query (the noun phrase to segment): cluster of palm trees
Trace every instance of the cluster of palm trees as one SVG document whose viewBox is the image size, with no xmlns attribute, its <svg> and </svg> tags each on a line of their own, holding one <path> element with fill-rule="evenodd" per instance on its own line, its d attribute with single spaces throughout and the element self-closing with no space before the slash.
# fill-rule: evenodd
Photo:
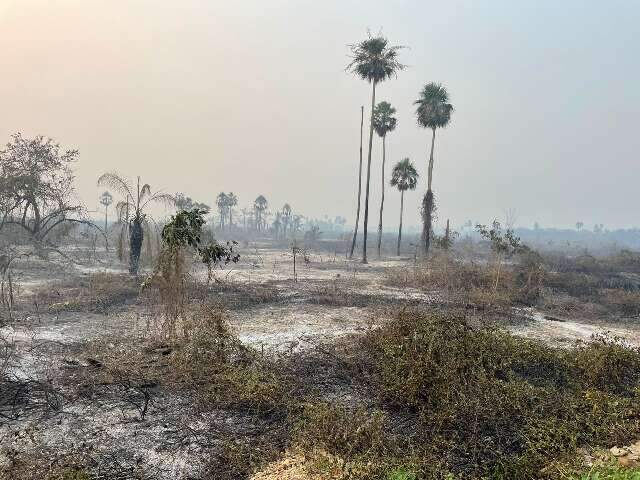
<svg viewBox="0 0 640 480">
<path fill-rule="evenodd" d="M 223 231 L 226 225 L 233 226 L 233 209 L 238 203 L 238 199 L 233 192 L 227 193 L 221 192 L 216 199 L 216 204 L 218 209 L 220 220 L 220 227 Z"/>
<path fill-rule="evenodd" d="M 378 234 L 377 252 L 380 257 L 383 219 L 386 152 L 386 135 L 396 128 L 397 120 L 394 116 L 396 110 L 386 100 L 376 105 L 376 88 L 378 84 L 394 77 L 406 67 L 397 59 L 402 46 L 390 46 L 387 39 L 380 35 L 374 37 L 370 35 L 366 40 L 350 46 L 352 59 L 346 69 L 372 85 L 371 108 L 365 190 L 363 229 L 363 247 L 362 262 L 367 264 L 367 246 L 372 148 L 374 131 L 381 137 L 383 146 L 382 177 L 382 186 Z M 421 91 L 415 105 L 418 125 L 432 130 L 431 148 L 427 171 L 427 189 L 422 202 L 423 232 L 423 255 L 428 254 L 432 232 L 432 225 L 435 203 L 432 189 L 433 157 L 436 129 L 445 127 L 449 124 L 453 108 L 449 101 L 448 93 L 442 85 L 435 83 L 428 83 Z M 404 191 L 416 189 L 418 173 L 407 157 L 396 164 L 393 170 L 391 185 L 396 187 L 401 193 L 401 209 L 397 251 L 399 255 L 402 230 L 402 216 Z M 353 258 L 359 224 L 362 182 L 362 132 L 365 107 L 361 107 L 360 153 L 357 209 L 355 226 L 349 257 Z"/>
<path fill-rule="evenodd" d="M 287 231 L 293 220 L 293 215 L 291 206 L 287 203 L 285 203 L 282 209 L 276 213 L 274 221 L 272 225 L 273 227 L 276 239 L 280 238 L 280 235 L 282 231 L 282 238 L 287 238 Z"/>
</svg>

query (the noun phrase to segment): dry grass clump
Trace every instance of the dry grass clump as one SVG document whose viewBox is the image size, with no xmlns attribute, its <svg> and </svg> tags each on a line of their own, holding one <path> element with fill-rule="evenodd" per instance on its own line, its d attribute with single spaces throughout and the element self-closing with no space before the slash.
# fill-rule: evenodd
<svg viewBox="0 0 640 480">
<path fill-rule="evenodd" d="M 579 312 L 588 316 L 611 315 L 632 318 L 640 316 L 640 255 L 625 250 L 606 258 L 596 258 L 588 255 L 572 258 L 560 255 L 543 256 L 530 249 L 514 257 L 514 262 L 497 269 L 497 264 L 490 260 L 486 262 L 466 261 L 453 257 L 450 252 L 437 252 L 425 262 L 409 267 L 390 269 L 387 273 L 387 282 L 396 287 L 410 287 L 430 291 L 446 291 L 450 300 L 483 308 L 492 307 L 507 309 L 516 304 L 532 305 L 541 304 L 550 310 L 569 313 Z"/>
<path fill-rule="evenodd" d="M 497 266 L 490 262 L 463 261 L 455 258 L 448 252 L 438 252 L 426 261 L 409 268 L 395 268 L 387 270 L 387 281 L 390 285 L 403 288 L 410 287 L 428 291 L 446 291 L 449 297 L 456 302 L 477 305 L 483 307 L 495 307 L 508 308 L 513 304 L 533 304 L 541 297 L 544 273 L 539 256 L 534 251 L 521 256 L 519 263 L 497 270 Z"/>
<path fill-rule="evenodd" d="M 125 479 L 148 480 L 158 478 L 147 473 L 140 464 L 131 469 L 121 465 L 117 458 L 102 458 L 98 452 L 86 453 L 79 453 L 75 452 L 62 454 L 43 448 L 28 452 L 11 452 L 9 464 L 0 464 L 0 480 L 83 480 L 106 479 Z"/>
<path fill-rule="evenodd" d="M 241 343 L 229 327 L 225 314 L 218 307 L 207 305 L 197 310 L 192 316 L 188 326 L 189 336 L 172 357 L 170 366 L 176 381 L 189 388 L 200 401 L 218 407 L 230 408 L 244 410 L 262 415 L 286 412 L 290 385 L 288 380 L 272 361 L 261 357 L 259 353 Z"/>
<path fill-rule="evenodd" d="M 237 410 L 261 416 L 286 413 L 290 398 L 288 389 L 292 388 L 290 380 L 274 361 L 263 357 L 259 353 L 241 343 L 228 324 L 226 313 L 217 305 L 202 305 L 189 312 L 181 330 L 184 335 L 174 337 L 169 341 L 154 339 L 135 344 L 124 344 L 109 348 L 97 345 L 89 352 L 90 364 L 85 370 L 85 378 L 75 377 L 70 381 L 83 384 L 84 394 L 89 396 L 93 390 L 116 387 L 125 403 L 138 410 L 141 418 L 146 414 L 158 389 L 167 388 L 192 397 L 205 409 L 218 408 Z"/>
<path fill-rule="evenodd" d="M 567 295 L 575 298 L 581 304 L 596 304 L 602 307 L 600 314 L 610 314 L 626 317 L 638 317 L 640 313 L 640 254 L 623 250 L 613 255 L 602 258 L 597 258 L 587 254 L 572 258 L 560 255 L 547 255 L 544 260 L 549 272 L 545 279 L 545 287 L 554 295 Z"/>
<path fill-rule="evenodd" d="M 340 459 L 340 465 L 362 468 L 364 473 L 351 473 L 340 478 L 390 478 L 398 472 L 412 476 L 406 478 L 445 478 L 448 472 L 464 478 L 560 478 L 564 467 L 575 460 L 579 447 L 623 445 L 636 440 L 640 434 L 640 352 L 609 338 L 601 338 L 573 349 L 557 349 L 495 329 L 472 327 L 461 318 L 446 315 L 404 311 L 389 324 L 366 335 L 361 345 L 363 359 L 360 368 L 379 400 L 376 409 L 356 413 L 316 407 L 306 414 L 306 436 L 300 442 L 308 453 L 318 448 Z"/>
<path fill-rule="evenodd" d="M 389 268 L 387 272 L 387 282 L 396 287 L 413 287 L 425 290 L 439 290 L 443 289 L 452 292 L 467 292 L 477 288 L 485 289 L 491 287 L 491 275 L 488 267 L 476 262 L 461 262 L 447 254 L 436 254 L 426 262 L 420 263 L 412 267 Z"/>
<path fill-rule="evenodd" d="M 54 313 L 65 312 L 80 312 L 107 313 L 116 307 L 121 306 L 137 297 L 139 292 L 139 285 L 131 276 L 124 274 L 102 273 L 97 273 L 50 288 L 37 292 L 36 303 Z"/>
</svg>

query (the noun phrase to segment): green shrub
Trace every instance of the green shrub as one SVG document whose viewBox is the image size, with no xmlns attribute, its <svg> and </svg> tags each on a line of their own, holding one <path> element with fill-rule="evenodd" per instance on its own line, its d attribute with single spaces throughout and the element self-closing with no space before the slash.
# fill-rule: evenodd
<svg viewBox="0 0 640 480">
<path fill-rule="evenodd" d="M 580 370 L 581 378 L 585 387 L 621 393 L 627 392 L 636 387 L 640 378 L 640 354 L 638 350 L 625 344 L 619 339 L 605 335 L 596 335 L 590 342 L 581 344 L 575 351 L 573 356 L 576 365 Z"/>
<path fill-rule="evenodd" d="M 635 440 L 640 433 L 639 352 L 614 340 L 600 337 L 575 349 L 557 349 L 491 328 L 470 326 L 463 318 L 436 313 L 430 314 L 414 311 L 403 311 L 389 324 L 368 334 L 363 341 L 363 351 L 368 357 L 362 368 L 370 375 L 373 391 L 377 392 L 383 405 L 400 415 L 407 409 L 416 413 L 415 436 L 408 440 L 423 458 L 433 455 L 451 459 L 449 470 L 462 474 L 463 478 L 536 478 L 539 472 L 559 459 L 575 456 L 578 448 L 587 445 L 607 447 Z"/>
</svg>

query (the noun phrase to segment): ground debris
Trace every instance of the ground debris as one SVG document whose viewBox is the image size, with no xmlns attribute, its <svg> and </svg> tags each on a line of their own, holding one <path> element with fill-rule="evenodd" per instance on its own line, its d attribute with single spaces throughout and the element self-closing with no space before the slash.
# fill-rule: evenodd
<svg viewBox="0 0 640 480">
<path fill-rule="evenodd" d="M 640 441 L 636 441 L 636 442 L 632 444 L 627 446 L 619 447 L 615 446 L 610 449 L 610 453 L 616 458 L 619 464 L 625 467 L 636 467 L 640 466 Z"/>
</svg>

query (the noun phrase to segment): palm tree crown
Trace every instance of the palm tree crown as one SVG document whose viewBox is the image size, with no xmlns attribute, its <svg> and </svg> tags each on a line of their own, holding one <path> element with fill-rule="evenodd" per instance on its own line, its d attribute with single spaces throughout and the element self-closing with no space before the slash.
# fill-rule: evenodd
<svg viewBox="0 0 640 480">
<path fill-rule="evenodd" d="M 404 47 L 400 46 L 389 46 L 387 39 L 381 36 L 373 37 L 369 36 L 366 40 L 350 46 L 352 56 L 352 60 L 347 67 L 347 70 L 352 72 L 364 80 L 370 82 L 379 82 L 388 79 L 397 74 L 397 71 L 404 69 L 405 66 L 398 61 L 398 51 Z"/>
<path fill-rule="evenodd" d="M 396 163 L 393 169 L 390 184 L 402 192 L 409 190 L 413 190 L 416 188 L 419 175 L 408 157 Z"/>
<path fill-rule="evenodd" d="M 254 204 L 255 208 L 259 210 L 264 210 L 268 207 L 267 206 L 268 203 L 266 199 L 263 195 L 260 195 L 255 199 Z"/>
<path fill-rule="evenodd" d="M 144 211 L 146 206 L 151 203 L 162 203 L 166 205 L 175 205 L 175 197 L 170 194 L 160 192 L 152 193 L 151 188 L 149 184 L 140 185 L 140 177 L 137 178 L 137 185 L 135 188 L 123 177 L 115 173 L 106 173 L 99 177 L 97 184 L 100 186 L 106 186 L 116 191 L 122 195 L 123 199 L 116 204 L 116 210 L 121 221 L 127 220 L 126 215 L 127 213 L 131 214 L 133 211 L 133 218 L 140 221 L 144 216 Z"/>
<path fill-rule="evenodd" d="M 385 137 L 387 133 L 392 131 L 396 128 L 397 120 L 393 115 L 396 113 L 396 109 L 389 103 L 384 101 L 379 103 L 376 106 L 373 113 L 373 124 L 377 134 L 381 137 Z"/>
<path fill-rule="evenodd" d="M 451 114 L 454 110 L 453 106 L 449 103 L 449 96 L 445 87 L 440 84 L 431 82 L 427 84 L 420 93 L 419 97 L 414 103 L 417 107 L 416 112 L 418 124 L 423 127 L 433 129 L 446 127 L 450 123 Z"/>
</svg>

